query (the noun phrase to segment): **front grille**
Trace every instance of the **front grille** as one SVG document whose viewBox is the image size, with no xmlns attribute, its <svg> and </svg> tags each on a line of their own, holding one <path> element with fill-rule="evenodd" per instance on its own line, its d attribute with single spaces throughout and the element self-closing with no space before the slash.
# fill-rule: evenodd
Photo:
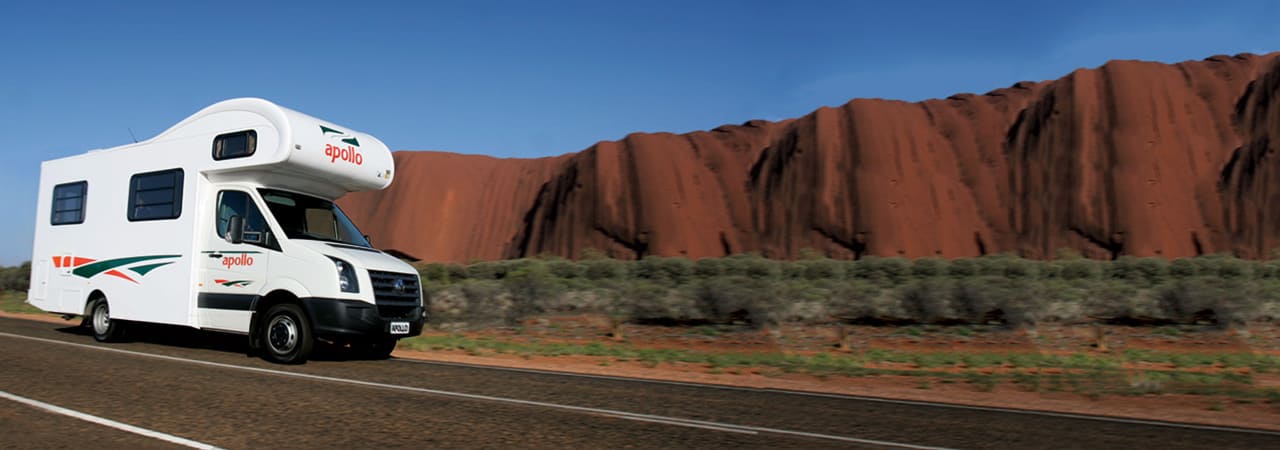
<svg viewBox="0 0 1280 450">
<path fill-rule="evenodd" d="M 408 274 L 370 270 L 369 271 L 377 308 L 380 316 L 387 319 L 410 318 L 414 311 L 420 304 L 420 289 L 417 276 L 413 274 Z M 398 292 L 395 287 L 397 281 L 402 281 L 404 285 L 404 292 Z"/>
</svg>

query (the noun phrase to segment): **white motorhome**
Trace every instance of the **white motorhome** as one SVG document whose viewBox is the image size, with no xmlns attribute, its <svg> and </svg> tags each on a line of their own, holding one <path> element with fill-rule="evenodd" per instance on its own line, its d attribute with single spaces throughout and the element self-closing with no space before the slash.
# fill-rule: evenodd
<svg viewBox="0 0 1280 450">
<path fill-rule="evenodd" d="M 348 344 L 376 357 L 388 357 L 399 338 L 420 334 L 425 318 L 418 275 L 412 266 L 376 249 L 332 201 L 348 192 L 385 189 L 396 176 L 390 149 L 374 137 L 258 99 L 231 99 L 209 106 L 149 140 L 41 163 L 29 303 L 47 312 L 83 316 L 99 341 L 119 340 L 128 322 L 148 322 L 243 334 L 271 360 L 286 363 L 305 363 L 316 339 Z"/>
</svg>

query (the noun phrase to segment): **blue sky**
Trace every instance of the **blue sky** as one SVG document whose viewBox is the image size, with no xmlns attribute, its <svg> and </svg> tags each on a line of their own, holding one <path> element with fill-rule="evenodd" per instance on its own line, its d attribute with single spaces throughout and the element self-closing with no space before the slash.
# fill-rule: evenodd
<svg viewBox="0 0 1280 450">
<path fill-rule="evenodd" d="M 0 203 L 10 212 L 0 224 L 0 266 L 30 259 L 39 161 L 130 143 L 130 132 L 145 140 L 206 105 L 228 98 L 256 96 L 376 135 L 396 150 L 440 150 L 508 157 L 537 157 L 571 152 L 636 131 L 684 132 L 755 119 L 784 119 L 861 96 L 917 100 L 965 92 L 984 92 L 1019 81 L 1049 79 L 1114 58 L 1173 62 L 1213 55 L 1280 50 L 1280 2 L 1107 2 L 862 2 L 858 1 L 430 2 L 97 2 L 5 0 L 0 13 L 0 134 L 5 140 L 0 171 Z"/>
</svg>

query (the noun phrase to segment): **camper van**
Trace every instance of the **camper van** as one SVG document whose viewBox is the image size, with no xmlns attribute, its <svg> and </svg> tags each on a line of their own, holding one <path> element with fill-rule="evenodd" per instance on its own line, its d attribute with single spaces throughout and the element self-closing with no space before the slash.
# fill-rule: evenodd
<svg viewBox="0 0 1280 450">
<path fill-rule="evenodd" d="M 203 109 L 149 140 L 41 163 L 29 303 L 47 312 L 82 317 L 98 341 L 119 340 L 131 322 L 177 325 L 244 335 L 268 359 L 282 363 L 305 363 L 317 340 L 351 347 L 373 357 L 389 357 L 398 339 L 420 334 L 425 318 L 419 278 L 412 266 L 376 249 L 333 201 L 347 192 L 384 189 L 394 181 L 394 162 L 388 147 L 372 136 L 258 99 L 226 100 Z"/>
</svg>

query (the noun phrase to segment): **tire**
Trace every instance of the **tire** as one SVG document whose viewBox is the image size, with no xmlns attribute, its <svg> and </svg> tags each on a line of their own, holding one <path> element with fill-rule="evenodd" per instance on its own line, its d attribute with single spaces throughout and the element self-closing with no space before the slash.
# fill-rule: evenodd
<svg viewBox="0 0 1280 450">
<path fill-rule="evenodd" d="M 125 323 L 120 320 L 112 320 L 110 317 L 110 310 L 108 302 L 105 298 L 100 298 L 92 302 L 90 309 L 90 314 L 87 321 L 88 322 L 96 340 L 100 342 L 119 342 L 124 338 L 125 330 Z"/>
<path fill-rule="evenodd" d="M 359 344 L 355 344 L 359 356 L 365 359 L 376 360 L 384 360 L 389 358 L 396 347 L 397 339 L 383 339 L 372 342 L 368 342 Z"/>
<path fill-rule="evenodd" d="M 285 303 L 272 306 L 267 312 L 261 328 L 259 337 L 265 358 L 274 362 L 285 364 L 301 364 L 306 362 L 313 349 L 315 342 L 307 317 L 297 305 Z"/>
</svg>

